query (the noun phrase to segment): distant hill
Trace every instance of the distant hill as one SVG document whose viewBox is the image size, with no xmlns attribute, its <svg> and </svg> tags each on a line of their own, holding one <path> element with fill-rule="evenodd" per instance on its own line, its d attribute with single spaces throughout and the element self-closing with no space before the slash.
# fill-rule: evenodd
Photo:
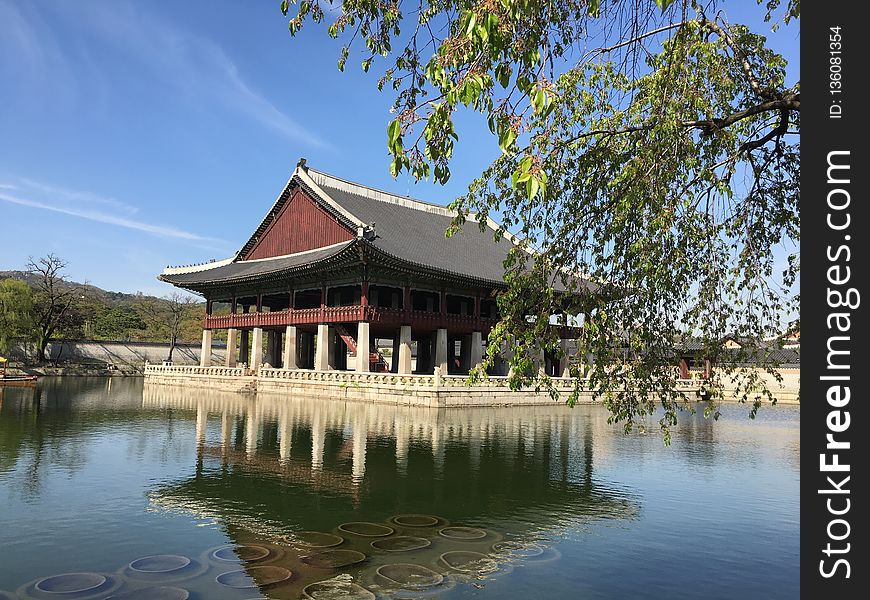
<svg viewBox="0 0 870 600">
<path fill-rule="evenodd" d="M 76 299 L 72 312 L 77 316 L 57 331 L 53 337 L 60 338 L 107 340 L 125 340 L 164 342 L 169 340 L 166 326 L 170 321 L 163 311 L 153 307 L 164 305 L 166 301 L 156 296 L 139 293 L 134 294 L 105 290 L 97 286 L 71 281 L 63 281 L 60 285 L 82 289 L 81 299 Z M 199 340 L 205 308 L 205 301 L 186 304 L 178 336 L 179 341 L 192 342 Z M 40 277 L 25 271 L 0 271 L 0 280 L 13 279 L 22 281 L 34 288 L 39 288 Z"/>
<path fill-rule="evenodd" d="M 82 288 L 86 290 L 89 296 L 96 300 L 115 305 L 131 305 L 144 299 L 158 298 L 155 296 L 139 293 L 132 294 L 128 293 L 105 290 L 99 287 L 74 281 L 63 281 L 63 285 Z M 0 280 L 9 278 L 23 281 L 32 287 L 36 287 L 39 283 L 40 277 L 26 271 L 14 270 L 10 271 L 0 271 Z"/>
</svg>

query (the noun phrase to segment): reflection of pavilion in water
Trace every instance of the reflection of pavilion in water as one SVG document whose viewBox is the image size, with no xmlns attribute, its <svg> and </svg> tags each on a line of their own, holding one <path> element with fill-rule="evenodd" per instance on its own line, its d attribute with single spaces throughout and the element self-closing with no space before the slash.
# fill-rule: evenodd
<svg viewBox="0 0 870 600">
<path fill-rule="evenodd" d="M 333 531 L 344 521 L 386 521 L 392 514 L 434 514 L 453 524 L 482 527 L 507 541 L 547 546 L 588 521 L 632 518 L 638 513 L 637 499 L 625 491 L 595 480 L 592 457 L 607 447 L 593 444 L 593 432 L 608 428 L 603 410 L 538 407 L 443 409 L 327 401 L 322 399 L 249 397 L 223 392 L 146 386 L 144 404 L 148 408 L 179 409 L 196 413 L 197 467 L 194 477 L 162 487 L 150 496 L 153 506 L 199 514 L 220 521 L 237 544 L 292 543 L 295 531 Z"/>
</svg>

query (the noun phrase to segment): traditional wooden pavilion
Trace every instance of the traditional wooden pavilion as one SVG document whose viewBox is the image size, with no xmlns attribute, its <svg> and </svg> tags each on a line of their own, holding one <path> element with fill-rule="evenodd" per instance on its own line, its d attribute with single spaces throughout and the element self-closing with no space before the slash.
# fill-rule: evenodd
<svg viewBox="0 0 870 600">
<path fill-rule="evenodd" d="M 348 351 L 355 359 L 350 367 L 358 371 L 380 370 L 383 364 L 374 344 L 375 339 L 393 338 L 392 371 L 405 375 L 412 372 L 412 342 L 417 342 L 416 372 L 430 374 L 439 366 L 442 373 L 465 373 L 482 359 L 487 335 L 498 318 L 495 292 L 505 288 L 503 262 L 513 242 L 508 233 L 494 241 L 495 222 L 489 221 L 484 232 L 474 220 L 450 239 L 443 235 L 455 213 L 442 206 L 411 199 L 353 183 L 313 169 L 302 158 L 272 208 L 239 252 L 233 258 L 185 267 L 167 267 L 159 278 L 176 286 L 202 294 L 208 303 L 204 322 L 202 366 L 211 364 L 210 350 L 213 330 L 227 329 L 227 367 L 242 362 L 255 370 L 265 362 L 276 368 L 325 370 L 348 369 Z M 558 361 L 545 361 L 550 375 L 562 375 Z"/>
</svg>

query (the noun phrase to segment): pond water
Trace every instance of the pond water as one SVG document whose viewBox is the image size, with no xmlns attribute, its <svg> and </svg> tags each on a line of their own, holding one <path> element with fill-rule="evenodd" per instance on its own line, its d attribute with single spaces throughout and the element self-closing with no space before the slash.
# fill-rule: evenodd
<svg viewBox="0 0 870 600">
<path fill-rule="evenodd" d="M 726 405 L 718 423 L 684 414 L 668 448 L 655 427 L 625 435 L 601 406 L 435 409 L 349 403 L 321 398 L 251 396 L 144 385 L 139 379 L 45 378 L 36 389 L 0 387 L 0 598 L 300 598 L 372 598 L 699 598 L 796 598 L 799 594 L 799 407 L 765 407 L 752 422 L 744 405 Z"/>
</svg>

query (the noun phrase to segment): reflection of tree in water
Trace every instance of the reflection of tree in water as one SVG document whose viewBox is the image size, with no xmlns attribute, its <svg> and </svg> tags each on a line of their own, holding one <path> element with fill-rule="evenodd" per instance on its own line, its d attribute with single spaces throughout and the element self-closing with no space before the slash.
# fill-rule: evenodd
<svg viewBox="0 0 870 600">
<path fill-rule="evenodd" d="M 141 381 L 121 378 L 112 379 L 83 377 L 49 378 L 41 378 L 36 388 L 0 388 L 2 399 L 0 406 L 0 470 L 20 478 L 10 489 L 29 497 L 38 496 L 47 471 L 57 469 L 66 472 L 69 478 L 80 472 L 89 460 L 88 448 L 93 445 L 92 435 L 116 428 L 128 429 L 138 436 L 140 448 L 148 445 L 148 430 L 130 426 L 152 418 L 155 414 L 141 411 Z M 171 413 L 166 420 L 168 427 L 172 426 Z"/>
</svg>

